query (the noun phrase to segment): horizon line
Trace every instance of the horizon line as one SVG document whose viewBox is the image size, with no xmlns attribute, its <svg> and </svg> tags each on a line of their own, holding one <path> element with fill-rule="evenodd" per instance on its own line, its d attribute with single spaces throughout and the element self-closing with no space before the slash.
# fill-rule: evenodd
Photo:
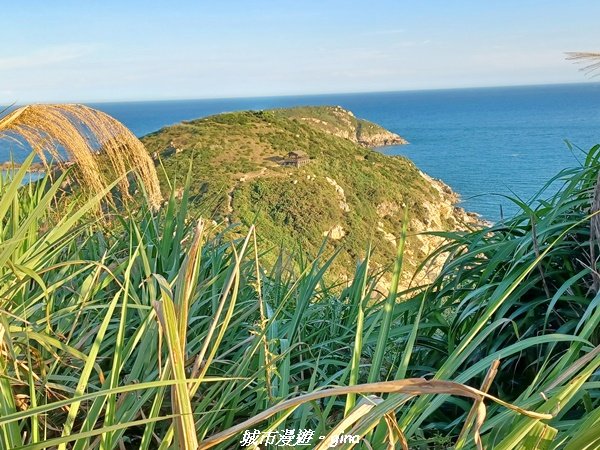
<svg viewBox="0 0 600 450">
<path fill-rule="evenodd" d="M 508 88 L 526 88 L 581 85 L 588 84 L 600 84 L 600 81 L 589 80 L 587 81 L 548 83 L 514 84 L 500 85 L 474 86 L 454 87 L 409 89 L 377 90 L 327 92 L 288 94 L 254 95 L 228 96 L 190 97 L 177 97 L 161 99 L 152 98 L 132 99 L 96 100 L 69 100 L 58 102 L 46 101 L 22 103 L 18 101 L 7 104 L 13 106 L 21 106 L 35 104 L 71 103 L 86 104 L 136 103 L 152 103 L 165 102 L 188 101 L 220 100 L 285 98 L 294 97 L 312 97 L 346 95 L 375 94 L 409 93 L 449 91 L 497 89 Z"/>
</svg>

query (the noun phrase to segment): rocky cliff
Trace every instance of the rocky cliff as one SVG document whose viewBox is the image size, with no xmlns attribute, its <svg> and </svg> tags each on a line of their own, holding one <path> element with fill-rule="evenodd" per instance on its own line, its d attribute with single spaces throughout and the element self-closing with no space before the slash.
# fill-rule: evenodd
<svg viewBox="0 0 600 450">
<path fill-rule="evenodd" d="M 351 141 L 366 147 L 376 147 L 392 145 L 403 145 L 409 143 L 404 138 L 378 125 L 363 119 L 356 118 L 352 112 L 345 109 L 340 106 L 322 106 L 318 107 L 301 107 L 282 109 L 276 111 L 286 117 L 305 122 L 319 129 L 328 133 Z"/>
</svg>

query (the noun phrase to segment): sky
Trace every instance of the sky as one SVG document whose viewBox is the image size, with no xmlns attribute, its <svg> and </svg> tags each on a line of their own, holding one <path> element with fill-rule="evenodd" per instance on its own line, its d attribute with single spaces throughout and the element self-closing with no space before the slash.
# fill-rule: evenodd
<svg viewBox="0 0 600 450">
<path fill-rule="evenodd" d="M 30 0 L 26 2 L 0 1 L 0 104 L 40 102 L 79 102 L 215 98 L 408 90 L 585 82 L 593 80 L 565 58 L 564 51 L 600 51 L 600 32 L 596 24 L 600 13 L 599 0 L 499 0 L 347 1 L 329 0 L 113 1 Z"/>
</svg>

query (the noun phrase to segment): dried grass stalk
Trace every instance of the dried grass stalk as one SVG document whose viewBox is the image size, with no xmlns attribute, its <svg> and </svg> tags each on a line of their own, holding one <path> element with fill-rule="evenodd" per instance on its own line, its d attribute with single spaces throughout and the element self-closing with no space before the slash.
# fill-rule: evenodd
<svg viewBox="0 0 600 450">
<path fill-rule="evenodd" d="M 106 156 L 116 176 L 121 178 L 120 189 L 123 199 L 129 199 L 129 182 L 126 175 L 130 170 L 136 172 L 144 186 L 151 204 L 156 209 L 162 201 L 158 178 L 153 162 L 143 145 L 123 124 L 103 112 L 78 104 L 43 105 L 37 104 L 18 108 L 0 120 L 0 137 L 23 139 L 37 153 L 44 163 L 49 168 L 48 156 L 54 160 L 64 162 L 69 159 L 77 165 L 79 181 L 83 188 L 93 192 L 102 191 L 109 183 L 100 168 L 97 153 L 102 153 Z"/>
<path fill-rule="evenodd" d="M 470 411 L 466 418 L 462 429 L 457 440 L 457 449 L 462 447 L 463 442 L 466 438 L 474 418 L 480 418 L 482 413 L 485 418 L 485 409 L 481 410 L 481 407 L 483 402 L 483 398 L 474 402 Z M 486 375 L 484 380 L 480 388 L 481 392 L 487 393 L 491 387 L 494 379 L 498 372 L 500 360 L 496 359 L 492 364 Z M 483 423 L 484 422 L 480 421 L 475 424 L 474 434 L 476 438 L 475 442 L 478 448 L 482 447 L 479 431 Z"/>
<path fill-rule="evenodd" d="M 282 402 L 241 423 L 237 424 L 206 439 L 199 443 L 198 450 L 205 450 L 213 447 L 244 430 L 261 422 L 280 412 L 295 408 L 305 403 L 323 398 L 344 395 L 351 393 L 361 394 L 374 393 L 400 393 L 412 396 L 435 394 L 445 394 L 470 398 L 480 402 L 476 419 L 475 430 L 479 428 L 485 418 L 485 407 L 483 400 L 488 399 L 513 411 L 536 420 L 548 420 L 553 418 L 552 414 L 541 413 L 530 411 L 504 401 L 487 393 L 469 386 L 450 381 L 440 380 L 427 380 L 420 377 L 400 380 L 380 382 L 342 387 L 329 388 L 302 395 Z M 476 435 L 475 439 L 476 443 L 480 438 Z"/>
<path fill-rule="evenodd" d="M 600 67 L 600 53 L 592 52 L 567 52 L 567 59 L 574 61 L 578 63 L 584 63 L 588 64 L 580 69 L 585 72 L 590 73 L 597 71 Z"/>
</svg>

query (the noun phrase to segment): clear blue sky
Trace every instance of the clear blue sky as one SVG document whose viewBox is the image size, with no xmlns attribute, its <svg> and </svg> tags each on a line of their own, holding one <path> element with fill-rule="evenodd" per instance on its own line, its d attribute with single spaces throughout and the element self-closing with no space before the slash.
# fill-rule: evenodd
<svg viewBox="0 0 600 450">
<path fill-rule="evenodd" d="M 34 0 L 26 2 L 3 2 L 0 6 L 1 42 L 0 49 L 0 103 L 42 101 L 92 101 L 226 97 L 445 88 L 460 87 L 581 82 L 588 80 L 573 63 L 565 61 L 563 51 L 600 50 L 599 0 L 526 0 L 342 1 L 334 0 L 136 1 Z"/>
</svg>

